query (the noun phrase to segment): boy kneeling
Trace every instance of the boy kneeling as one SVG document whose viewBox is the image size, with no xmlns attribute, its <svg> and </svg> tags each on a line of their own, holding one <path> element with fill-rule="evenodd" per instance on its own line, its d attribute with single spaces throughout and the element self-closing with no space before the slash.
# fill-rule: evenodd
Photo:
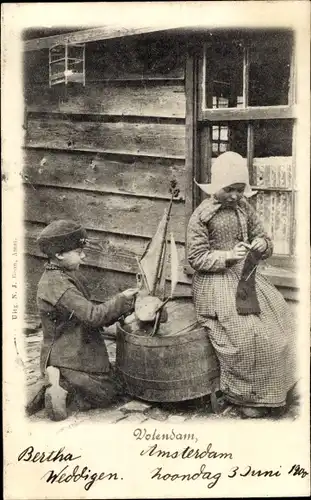
<svg viewBox="0 0 311 500">
<path fill-rule="evenodd" d="M 79 410 L 109 406 L 122 392 L 121 385 L 114 376 L 103 337 L 101 331 L 101 327 L 111 325 L 123 315 L 133 311 L 135 295 L 139 289 L 129 289 L 117 295 L 104 303 L 96 305 L 91 302 L 85 279 L 77 270 L 85 256 L 83 248 L 87 241 L 87 234 L 82 226 L 73 221 L 61 220 L 50 223 L 42 232 L 38 239 L 40 249 L 50 258 L 38 285 L 37 303 L 42 322 L 43 336 L 40 365 L 41 371 L 46 376 L 47 384 L 41 391 L 41 397 L 44 393 L 45 407 L 51 420 L 61 420 L 67 417 L 68 404 L 73 398 Z"/>
</svg>

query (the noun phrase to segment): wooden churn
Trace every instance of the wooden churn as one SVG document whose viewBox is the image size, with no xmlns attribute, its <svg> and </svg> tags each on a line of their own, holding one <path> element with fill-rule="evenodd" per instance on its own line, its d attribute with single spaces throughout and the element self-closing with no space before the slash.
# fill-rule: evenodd
<svg viewBox="0 0 311 500">
<path fill-rule="evenodd" d="M 167 304 L 168 321 L 160 324 L 157 335 L 151 336 L 147 329 L 143 331 L 129 331 L 128 325 L 118 323 L 117 332 L 116 368 L 123 380 L 128 393 L 133 396 L 151 402 L 175 402 L 193 399 L 213 393 L 219 388 L 219 368 L 217 359 L 207 334 L 206 329 L 197 323 L 194 307 L 190 299 L 175 299 Z"/>
</svg>

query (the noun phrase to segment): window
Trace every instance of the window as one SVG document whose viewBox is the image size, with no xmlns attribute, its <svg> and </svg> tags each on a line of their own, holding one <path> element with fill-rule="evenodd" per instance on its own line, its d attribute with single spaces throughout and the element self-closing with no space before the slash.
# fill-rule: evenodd
<svg viewBox="0 0 311 500">
<path fill-rule="evenodd" d="M 231 150 L 237 152 L 247 159 L 251 185 L 259 192 L 252 201 L 267 231 L 272 237 L 274 244 L 274 254 L 280 265 L 291 265 L 295 252 L 295 188 L 294 163 L 295 121 L 294 46 L 292 32 L 257 32 L 250 34 L 235 35 L 227 34 L 211 36 L 208 42 L 202 44 L 199 51 L 193 54 L 188 62 L 187 78 L 189 87 L 193 86 L 192 129 L 193 133 L 192 142 L 189 141 L 187 154 L 192 157 L 193 175 L 199 182 L 209 182 L 212 163 L 219 154 Z M 188 210 L 189 215 L 201 201 L 204 195 L 194 186 Z"/>
</svg>

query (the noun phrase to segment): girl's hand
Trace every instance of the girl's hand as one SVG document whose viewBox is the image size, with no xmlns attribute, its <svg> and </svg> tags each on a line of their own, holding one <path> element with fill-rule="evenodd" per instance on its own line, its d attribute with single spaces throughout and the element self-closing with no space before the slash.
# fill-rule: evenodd
<svg viewBox="0 0 311 500">
<path fill-rule="evenodd" d="M 129 299 L 134 297 L 139 291 L 141 289 L 137 288 L 131 288 L 129 289 L 128 289 L 122 292 L 125 297 Z"/>
<path fill-rule="evenodd" d="M 243 259 L 246 255 L 248 251 L 248 250 L 244 244 L 244 243 L 241 242 L 236 245 L 235 246 L 229 253 L 230 255 L 229 259 L 238 261 Z"/>
<path fill-rule="evenodd" d="M 251 245 L 251 249 L 257 251 L 261 253 L 264 253 L 267 248 L 267 243 L 265 239 L 263 238 L 255 238 L 252 243 Z"/>
</svg>

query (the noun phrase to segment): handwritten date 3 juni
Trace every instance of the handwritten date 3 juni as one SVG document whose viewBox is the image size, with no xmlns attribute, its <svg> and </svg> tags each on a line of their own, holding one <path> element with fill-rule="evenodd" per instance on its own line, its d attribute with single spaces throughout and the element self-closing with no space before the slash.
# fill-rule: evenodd
<svg viewBox="0 0 311 500">
<path fill-rule="evenodd" d="M 174 450 L 168 450 L 161 448 L 156 444 L 149 445 L 140 451 L 139 455 L 146 458 L 150 464 L 150 479 L 154 481 L 177 482 L 185 483 L 199 480 L 203 480 L 208 489 L 214 488 L 220 479 L 225 477 L 230 480 L 235 480 L 245 478 L 261 478 L 275 480 L 285 474 L 298 478 L 306 478 L 310 473 L 298 464 L 294 464 L 288 469 L 281 465 L 277 468 L 257 468 L 250 465 L 232 465 L 228 467 L 224 464 L 234 460 L 232 453 L 215 449 L 211 442 L 203 448 L 193 448 L 188 445 L 183 448 Z M 113 481 L 124 480 L 117 472 L 94 472 L 86 465 L 81 466 L 77 461 L 81 459 L 80 455 L 73 455 L 63 447 L 56 451 L 45 452 L 35 451 L 34 446 L 28 446 L 18 456 L 18 462 L 41 463 L 61 464 L 62 469 L 58 471 L 53 468 L 45 472 L 41 479 L 50 484 L 71 483 L 81 482 L 87 492 L 95 482 L 104 480 Z M 178 467 L 186 461 L 190 465 L 200 461 L 196 470 L 189 470 L 185 472 Z M 176 463 L 175 471 L 165 464 Z M 151 464 L 156 458 L 159 463 Z M 215 465 L 220 463 L 224 466 Z"/>
</svg>

